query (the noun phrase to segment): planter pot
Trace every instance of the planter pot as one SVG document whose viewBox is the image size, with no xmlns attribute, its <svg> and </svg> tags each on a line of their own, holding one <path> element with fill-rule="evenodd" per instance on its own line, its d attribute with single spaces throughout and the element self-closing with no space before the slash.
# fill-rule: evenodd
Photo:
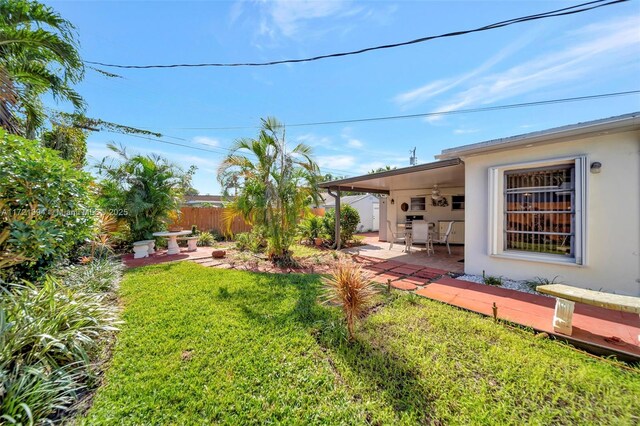
<svg viewBox="0 0 640 426">
<path fill-rule="evenodd" d="M 217 258 L 215 259 L 224 258 L 226 254 L 226 251 L 224 250 L 216 250 L 212 251 L 212 258 Z"/>
<path fill-rule="evenodd" d="M 169 227 L 169 232 L 178 232 L 182 231 L 182 227 L 174 226 L 173 227 Z"/>
<path fill-rule="evenodd" d="M 315 238 L 314 241 L 315 246 L 319 246 L 318 247 L 322 245 L 324 241 L 322 238 Z"/>
</svg>

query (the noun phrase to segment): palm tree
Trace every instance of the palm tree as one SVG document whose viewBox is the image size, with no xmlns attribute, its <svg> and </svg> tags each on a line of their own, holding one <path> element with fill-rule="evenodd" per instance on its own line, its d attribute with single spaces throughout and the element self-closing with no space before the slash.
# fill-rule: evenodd
<svg viewBox="0 0 640 426">
<path fill-rule="evenodd" d="M 43 125 L 46 114 L 40 98 L 44 93 L 50 93 L 56 101 L 70 101 L 76 110 L 83 110 L 84 101 L 71 85 L 80 81 L 84 74 L 84 66 L 78 52 L 78 45 L 74 26 L 49 7 L 33 1 L 23 0 L 0 0 L 0 126 L 13 133 L 21 134 L 29 138 L 34 138 L 36 129 Z"/>
<path fill-rule="evenodd" d="M 109 144 L 108 147 L 118 155 L 117 159 L 106 157 L 97 168 L 101 177 L 99 202 L 105 210 L 116 212 L 125 218 L 128 223 L 132 241 L 152 239 L 152 233 L 165 229 L 167 224 L 179 213 L 184 193 L 191 185 L 191 179 L 195 170 L 193 166 L 186 172 L 159 155 L 129 155 L 124 148 Z"/>
<path fill-rule="evenodd" d="M 321 177 L 318 166 L 311 158 L 311 147 L 300 143 L 291 150 L 287 150 L 284 127 L 274 118 L 262 119 L 262 126 L 256 139 L 246 138 L 238 139 L 232 147 L 231 152 L 219 166 L 218 178 L 226 196 L 235 185 L 238 192 L 235 198 L 228 206 L 229 213 L 225 218 L 229 230 L 232 219 L 240 215 L 246 221 L 264 231 L 264 236 L 268 243 L 268 253 L 272 261 L 281 264 L 292 264 L 292 259 L 289 249 L 294 240 L 298 225 L 312 201 L 317 202 L 319 197 L 317 184 Z M 237 176 L 235 180 L 230 176 Z"/>
</svg>

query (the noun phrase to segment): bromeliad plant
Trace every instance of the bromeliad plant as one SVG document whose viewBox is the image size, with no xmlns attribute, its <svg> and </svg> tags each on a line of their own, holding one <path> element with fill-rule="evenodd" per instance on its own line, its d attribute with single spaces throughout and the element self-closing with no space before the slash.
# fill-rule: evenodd
<svg viewBox="0 0 640 426">
<path fill-rule="evenodd" d="M 293 264 L 292 254 L 289 248 L 293 243 L 297 233 L 299 223 L 307 212 L 312 201 L 317 202 L 319 196 L 317 185 L 320 178 L 318 165 L 311 159 L 311 147 L 300 143 L 291 150 L 287 149 L 284 127 L 274 118 L 262 119 L 262 127 L 256 139 L 244 138 L 236 141 L 231 152 L 221 164 L 218 173 L 218 178 L 227 197 L 234 189 L 237 195 L 232 202 L 228 203 L 224 219 L 228 232 L 234 218 L 240 216 L 247 222 L 264 230 L 264 237 L 268 243 L 267 253 L 273 262 L 283 265 Z"/>
<path fill-rule="evenodd" d="M 361 318 L 366 311 L 371 305 L 378 291 L 368 275 L 362 271 L 361 267 L 355 264 L 340 262 L 329 277 L 323 279 L 325 291 L 325 303 L 339 306 L 342 310 L 345 317 L 350 342 L 354 339 L 355 323 L 357 319 Z"/>
</svg>

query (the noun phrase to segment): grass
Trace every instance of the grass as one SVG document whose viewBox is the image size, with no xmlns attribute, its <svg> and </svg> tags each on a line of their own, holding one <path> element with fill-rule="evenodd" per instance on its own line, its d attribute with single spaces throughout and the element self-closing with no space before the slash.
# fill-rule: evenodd
<svg viewBox="0 0 640 426">
<path fill-rule="evenodd" d="M 574 351 L 564 345 L 494 324 L 492 320 L 421 298 L 392 295 L 357 327 L 355 343 L 347 344 L 337 308 L 322 307 L 316 300 L 320 290 L 320 277 L 313 275 L 275 275 L 211 269 L 185 262 L 129 270 L 121 286 L 124 322 L 109 371 L 90 411 L 81 422 L 88 424 L 414 424 L 418 423 L 543 424 L 603 423 L 637 424 L 640 411 L 640 373 L 624 370 Z"/>
</svg>

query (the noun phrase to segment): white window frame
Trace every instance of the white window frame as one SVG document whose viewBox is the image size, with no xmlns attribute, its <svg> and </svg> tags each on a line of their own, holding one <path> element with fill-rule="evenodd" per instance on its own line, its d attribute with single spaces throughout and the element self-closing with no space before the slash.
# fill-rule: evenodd
<svg viewBox="0 0 640 426">
<path fill-rule="evenodd" d="M 583 266 L 587 264 L 586 250 L 587 232 L 586 234 L 587 210 L 588 160 L 586 155 L 566 157 L 538 161 L 518 163 L 497 166 L 489 168 L 488 186 L 489 190 L 489 210 L 488 239 L 489 243 L 488 252 L 491 257 L 570 265 Z M 560 255 L 530 252 L 519 252 L 504 249 L 504 182 L 505 172 L 533 168 L 551 167 L 566 164 L 573 164 L 575 168 L 575 226 L 574 257 Z"/>
</svg>

